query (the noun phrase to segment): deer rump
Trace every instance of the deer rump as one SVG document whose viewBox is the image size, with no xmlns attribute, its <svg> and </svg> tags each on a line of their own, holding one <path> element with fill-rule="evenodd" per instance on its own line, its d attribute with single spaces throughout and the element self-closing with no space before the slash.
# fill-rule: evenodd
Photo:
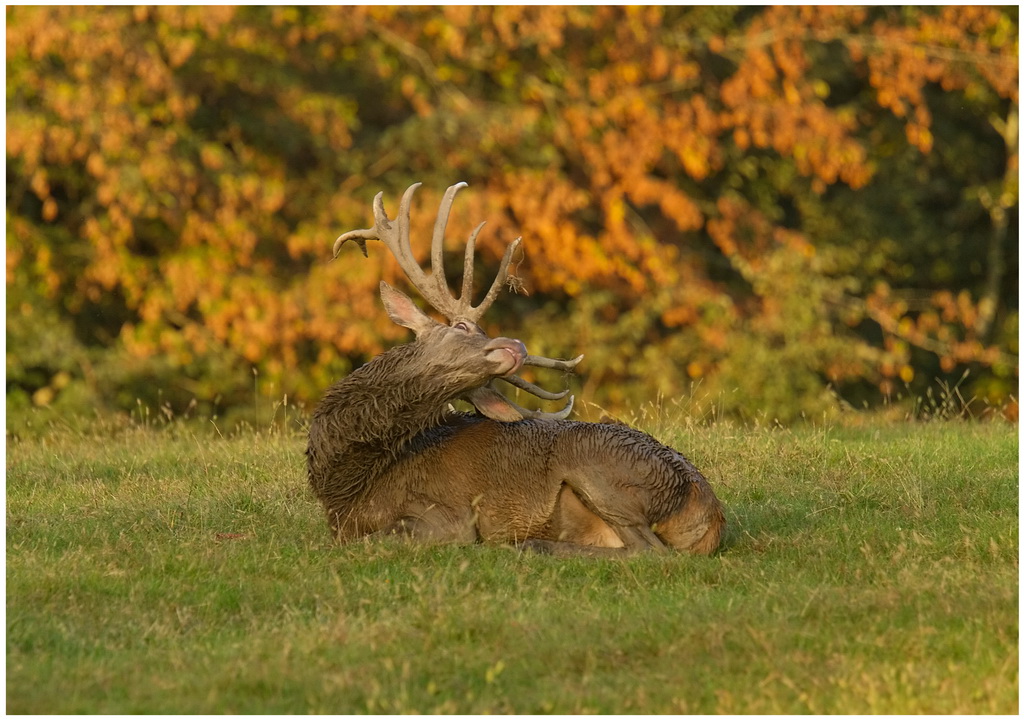
<svg viewBox="0 0 1024 721">
<path fill-rule="evenodd" d="M 374 534 L 404 534 L 418 539 L 438 541 L 516 543 L 549 553 L 611 554 L 669 547 L 708 554 L 718 548 L 725 522 L 722 507 L 706 480 L 685 457 L 643 433 L 624 425 L 567 421 L 573 398 L 557 413 L 526 410 L 505 397 L 496 384 L 499 379 L 543 400 L 562 400 L 569 391 L 550 392 L 517 375 L 525 365 L 571 372 L 582 359 L 560 360 L 529 355 L 520 340 L 488 336 L 477 323 L 505 284 L 509 262 L 520 241 L 509 244 L 492 285 L 479 305 L 472 306 L 474 245 L 482 223 L 467 240 L 461 296 L 456 299 L 448 286 L 443 267 L 443 242 L 448 213 L 462 182 L 446 190 L 434 227 L 429 276 L 415 262 L 409 239 L 409 208 L 418 183 L 405 191 L 396 220 L 387 217 L 379 193 L 374 200 L 374 228 L 346 232 L 335 241 L 335 257 L 347 240 L 354 240 L 366 255 L 366 240 L 383 241 L 421 296 L 451 324 L 443 325 L 422 312 L 409 297 L 381 281 L 381 299 L 391 320 L 415 332 L 415 341 L 390 349 L 327 389 L 312 417 L 307 454 L 309 485 L 324 505 L 333 534 L 342 542 Z M 478 414 L 459 414 L 444 410 L 458 397 L 474 405 Z"/>
<path fill-rule="evenodd" d="M 602 555 L 668 547 L 706 554 L 718 548 L 725 520 L 720 503 L 699 471 L 682 455 L 645 434 L 625 425 L 527 419 L 503 424 L 477 415 L 454 415 L 410 440 L 372 481 L 353 493 L 331 494 L 331 484 L 318 489 L 335 536 L 342 542 L 373 534 L 403 534 L 422 541 L 510 543 L 549 553 Z"/>
</svg>

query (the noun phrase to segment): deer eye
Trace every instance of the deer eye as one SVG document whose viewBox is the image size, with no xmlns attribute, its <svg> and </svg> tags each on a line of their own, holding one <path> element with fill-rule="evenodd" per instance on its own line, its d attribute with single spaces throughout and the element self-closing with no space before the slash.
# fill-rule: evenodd
<svg viewBox="0 0 1024 721">
<path fill-rule="evenodd" d="M 453 328 L 466 332 L 470 330 L 468 325 L 464 322 L 461 321 L 454 324 Z"/>
</svg>

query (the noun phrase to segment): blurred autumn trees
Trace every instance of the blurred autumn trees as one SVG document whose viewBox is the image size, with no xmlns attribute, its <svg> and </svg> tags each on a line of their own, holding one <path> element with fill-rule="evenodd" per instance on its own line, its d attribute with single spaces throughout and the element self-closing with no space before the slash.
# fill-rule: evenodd
<svg viewBox="0 0 1024 721">
<path fill-rule="evenodd" d="M 536 354 L 568 357 L 584 351 L 582 396 L 613 411 L 645 400 L 706 397 L 718 412 L 784 421 L 916 393 L 971 372 L 960 391 L 1000 407 L 1018 392 L 1018 8 L 451 7 L 400 8 L 16 7 L 7 9 L 7 386 L 9 414 L 29 407 L 130 409 L 141 403 L 180 413 L 191 406 L 217 413 L 254 403 L 254 392 L 311 403 L 330 382 L 408 334 L 387 321 L 375 293 L 380 277 L 404 285 L 395 265 L 375 243 L 367 260 L 350 248 L 328 263 L 336 235 L 371 224 L 371 197 L 381 189 L 391 215 L 408 184 L 423 181 L 412 215 L 422 258 L 439 196 L 452 182 L 467 180 L 449 226 L 452 276 L 467 231 L 486 219 L 477 271 L 490 279 L 505 243 L 522 234 L 526 254 L 512 265 L 527 293 L 506 293 L 490 312 L 490 328 L 521 337 Z"/>
</svg>

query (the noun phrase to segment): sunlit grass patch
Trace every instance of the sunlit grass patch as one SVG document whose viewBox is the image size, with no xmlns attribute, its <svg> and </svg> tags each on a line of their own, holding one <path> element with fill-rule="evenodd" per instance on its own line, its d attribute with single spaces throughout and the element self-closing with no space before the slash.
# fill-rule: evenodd
<svg viewBox="0 0 1024 721">
<path fill-rule="evenodd" d="M 1014 713 L 1017 709 L 1018 440 L 1015 427 L 947 422 L 857 427 L 754 428 L 727 424 L 666 424 L 648 429 L 686 453 L 707 475 L 729 510 L 725 549 L 713 558 L 646 555 L 623 561 L 553 558 L 486 546 L 415 546 L 399 541 L 334 545 L 316 501 L 306 492 L 302 435 L 251 431 L 228 436 L 176 426 L 93 435 L 67 431 L 9 443 L 7 462 L 7 711 L 39 713 L 548 712 L 697 713 Z"/>
</svg>

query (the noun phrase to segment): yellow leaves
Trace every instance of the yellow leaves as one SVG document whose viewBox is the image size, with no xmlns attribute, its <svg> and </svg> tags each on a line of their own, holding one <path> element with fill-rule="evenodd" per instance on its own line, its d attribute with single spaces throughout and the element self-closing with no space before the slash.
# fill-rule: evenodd
<svg viewBox="0 0 1024 721">
<path fill-rule="evenodd" d="M 747 129 L 742 127 L 737 127 L 733 132 L 733 141 L 740 150 L 747 150 L 751 144 L 751 136 Z"/>
<path fill-rule="evenodd" d="M 927 153 L 931 150 L 934 140 L 933 136 L 929 128 L 923 125 L 911 122 L 906 125 L 906 132 L 908 141 L 920 149 L 922 153 Z"/>
<path fill-rule="evenodd" d="M 200 160 L 204 167 L 213 171 L 218 171 L 224 168 L 225 160 L 225 152 L 223 146 L 218 143 L 204 143 L 200 149 Z"/>
<path fill-rule="evenodd" d="M 634 85 L 638 83 L 642 75 L 642 71 L 638 63 L 626 62 L 614 66 L 618 77 L 625 85 Z"/>
<path fill-rule="evenodd" d="M 197 43 L 195 37 L 183 37 L 181 38 L 176 38 L 167 43 L 166 47 L 168 55 L 168 61 L 171 68 L 178 68 L 185 64 L 194 54 Z"/>
<path fill-rule="evenodd" d="M 622 225 L 625 217 L 625 205 L 619 197 L 607 204 L 605 214 L 605 220 L 607 225 L 614 228 Z"/>
<path fill-rule="evenodd" d="M 89 174 L 96 178 L 101 178 L 106 175 L 108 167 L 106 162 L 102 154 L 98 152 L 91 152 L 86 159 L 86 169 Z"/>
<path fill-rule="evenodd" d="M 710 169 L 708 159 L 708 153 L 706 149 L 701 150 L 692 146 L 687 146 L 683 148 L 679 157 L 686 172 L 692 177 L 697 180 L 702 180 L 708 176 Z"/>
<path fill-rule="evenodd" d="M 659 205 L 665 216 L 673 221 L 678 229 L 682 231 L 696 230 L 703 225 L 704 217 L 697 205 L 691 198 L 681 191 L 666 184 L 661 184 L 661 191 L 659 199 Z"/>
<path fill-rule="evenodd" d="M 652 49 L 649 64 L 648 73 L 652 80 L 660 80 L 668 74 L 671 67 L 671 57 L 669 51 L 661 45 L 657 45 Z"/>
<path fill-rule="evenodd" d="M 772 232 L 772 238 L 777 245 L 790 249 L 809 261 L 812 261 L 816 256 L 816 249 L 807 239 L 802 233 L 784 228 L 775 228 Z"/>
<path fill-rule="evenodd" d="M 850 132 L 856 125 L 856 119 L 841 111 L 828 108 L 820 101 L 829 94 L 828 84 L 805 76 L 807 61 L 798 45 L 773 43 L 770 53 L 760 49 L 752 50 L 734 74 L 722 84 L 721 97 L 729 111 L 722 117 L 732 128 L 734 142 L 739 149 L 772 148 L 782 155 L 792 157 L 799 172 L 812 177 L 818 190 L 841 179 L 853 185 L 863 184 L 870 175 L 865 151 Z"/>
<path fill-rule="evenodd" d="M 782 83 L 783 97 L 788 104 L 796 106 L 800 104 L 802 100 L 801 95 L 796 86 L 792 81 L 787 80 Z"/>
<path fill-rule="evenodd" d="M 877 101 L 882 107 L 889 108 L 898 118 L 908 117 L 907 139 L 923 152 L 929 152 L 934 141 L 929 128 L 931 121 L 923 91 L 927 83 L 936 83 L 946 91 L 964 89 L 968 96 L 977 95 L 976 79 L 980 78 L 1000 95 L 1016 99 L 1017 77 L 1016 49 L 1006 58 L 999 58 L 1000 45 L 979 38 L 987 29 L 997 25 L 1002 14 L 983 11 L 977 14 L 974 9 L 949 7 L 941 10 L 937 16 L 926 15 L 916 26 L 881 26 L 871 47 L 866 49 L 871 83 L 877 90 Z M 985 58 L 974 68 L 964 61 L 967 57 Z"/>
<path fill-rule="evenodd" d="M 308 128 L 314 136 L 323 141 L 332 151 L 339 152 L 350 147 L 352 142 L 351 131 L 349 126 L 350 120 L 355 114 L 354 103 L 350 100 L 332 93 L 311 92 L 307 89 L 293 88 L 283 92 L 282 102 L 286 113 L 299 124 Z M 416 83 L 407 75 L 403 80 L 403 93 L 409 85 L 408 93 L 412 96 L 419 92 L 415 87 Z"/>
<path fill-rule="evenodd" d="M 44 200 L 50 197 L 50 186 L 48 180 L 47 172 L 43 168 L 38 168 L 32 174 L 30 179 L 29 186 L 33 192 L 40 200 Z"/>
<path fill-rule="evenodd" d="M 898 376 L 908 384 L 916 372 L 909 363 L 911 347 L 921 348 L 935 353 L 944 372 L 950 372 L 960 364 L 978 363 L 991 366 L 999 363 L 1006 358 L 1000 348 L 982 343 L 978 335 L 979 306 L 973 302 L 969 293 L 964 290 L 955 295 L 947 291 L 939 291 L 931 298 L 934 308 L 917 313 L 909 313 L 907 303 L 885 285 L 879 284 L 874 293 L 866 299 L 865 307 L 869 316 L 878 323 L 886 334 L 883 343 L 887 353 L 880 367 L 882 374 L 891 377 Z"/>
<path fill-rule="evenodd" d="M 116 190 L 117 186 L 115 182 L 104 182 L 96 187 L 96 200 L 103 206 L 111 207 L 116 197 Z"/>
<path fill-rule="evenodd" d="M 286 192 L 285 185 L 279 178 L 267 178 L 260 186 L 260 199 L 258 203 L 259 208 L 264 212 L 268 214 L 272 214 L 277 212 L 283 207 L 286 197 Z"/>
<path fill-rule="evenodd" d="M 672 328 L 689 325 L 697 321 L 698 317 L 697 313 L 692 307 L 680 305 L 681 306 L 674 306 L 664 311 L 661 316 L 661 320 L 667 327 Z M 697 377 L 692 375 L 690 377 Z"/>
<path fill-rule="evenodd" d="M 991 30 L 989 41 L 995 48 L 1012 48 L 1015 54 L 1018 41 L 1019 28 L 1010 15 L 998 13 L 995 18 L 994 23 L 989 23 Z"/>
<path fill-rule="evenodd" d="M 418 94 L 418 78 L 412 74 L 407 74 L 402 76 L 400 83 L 400 88 L 403 95 L 407 98 L 412 98 Z"/>
</svg>

